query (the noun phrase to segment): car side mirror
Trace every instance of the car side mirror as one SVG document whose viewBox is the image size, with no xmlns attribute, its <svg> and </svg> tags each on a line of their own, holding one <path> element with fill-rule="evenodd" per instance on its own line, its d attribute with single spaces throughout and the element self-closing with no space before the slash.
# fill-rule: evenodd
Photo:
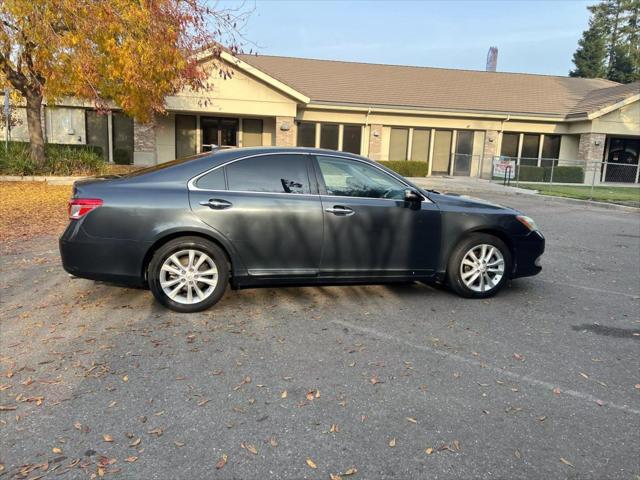
<svg viewBox="0 0 640 480">
<path fill-rule="evenodd" d="M 421 194 L 416 191 L 412 189 L 406 189 L 404 192 L 404 201 L 414 203 L 418 203 L 423 202 L 424 198 Z"/>
</svg>

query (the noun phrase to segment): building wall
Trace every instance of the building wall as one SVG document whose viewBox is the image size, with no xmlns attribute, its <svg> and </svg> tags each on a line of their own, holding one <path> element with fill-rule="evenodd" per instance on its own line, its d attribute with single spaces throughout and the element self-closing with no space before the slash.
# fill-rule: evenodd
<svg viewBox="0 0 640 480">
<path fill-rule="evenodd" d="M 171 113 L 164 116 L 156 116 L 156 151 L 157 163 L 163 163 L 175 159 L 175 114 Z"/>
</svg>

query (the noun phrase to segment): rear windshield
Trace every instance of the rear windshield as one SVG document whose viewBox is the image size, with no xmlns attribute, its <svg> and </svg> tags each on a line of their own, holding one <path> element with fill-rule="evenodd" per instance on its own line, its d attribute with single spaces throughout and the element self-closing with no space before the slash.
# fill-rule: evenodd
<svg viewBox="0 0 640 480">
<path fill-rule="evenodd" d="M 193 160 L 205 157 L 210 156 L 216 152 L 207 151 L 193 156 L 176 159 L 171 161 L 165 162 L 125 174 L 120 175 L 121 178 L 128 178 L 153 172 L 161 170 Z"/>
</svg>

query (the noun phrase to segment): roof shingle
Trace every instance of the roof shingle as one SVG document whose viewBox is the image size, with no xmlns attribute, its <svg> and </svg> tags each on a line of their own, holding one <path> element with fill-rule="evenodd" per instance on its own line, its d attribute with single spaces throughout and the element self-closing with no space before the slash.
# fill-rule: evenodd
<svg viewBox="0 0 640 480">
<path fill-rule="evenodd" d="M 317 103 L 325 103 L 414 108 L 436 110 L 474 112 L 493 112 L 564 117 L 588 112 L 595 106 L 633 91 L 633 85 L 623 85 L 604 79 L 591 79 L 524 74 L 361 63 L 274 56 L 239 55 L 241 59 L 304 94 Z"/>
</svg>

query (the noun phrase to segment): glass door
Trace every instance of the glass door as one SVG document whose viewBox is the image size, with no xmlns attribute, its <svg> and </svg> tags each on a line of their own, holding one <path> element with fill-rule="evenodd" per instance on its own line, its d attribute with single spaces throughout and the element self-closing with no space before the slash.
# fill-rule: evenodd
<svg viewBox="0 0 640 480">
<path fill-rule="evenodd" d="M 473 147 L 474 131 L 468 131 L 458 130 L 457 133 L 454 167 L 454 175 L 459 176 L 469 176 L 471 171 L 471 163 L 473 151 Z"/>
</svg>

